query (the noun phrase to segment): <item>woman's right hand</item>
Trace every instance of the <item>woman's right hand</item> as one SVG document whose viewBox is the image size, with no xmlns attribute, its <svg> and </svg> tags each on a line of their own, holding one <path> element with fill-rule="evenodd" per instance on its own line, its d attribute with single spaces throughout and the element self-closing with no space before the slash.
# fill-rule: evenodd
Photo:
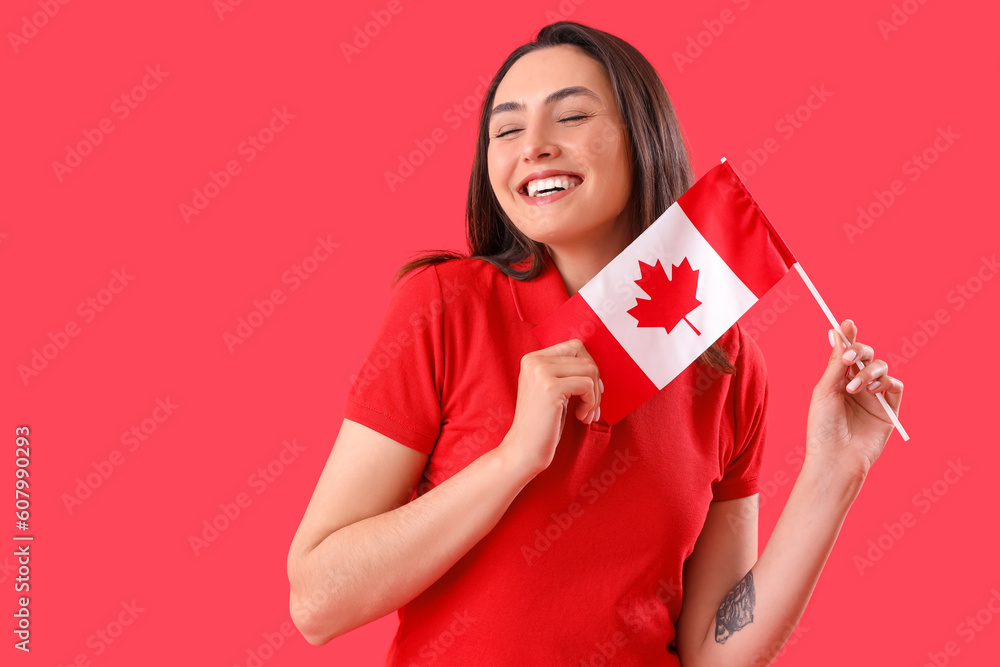
<svg viewBox="0 0 1000 667">
<path fill-rule="evenodd" d="M 573 339 L 523 355 L 521 361 L 515 412 L 512 425 L 502 445 L 534 475 L 547 468 L 551 462 L 562 433 L 570 398 L 575 395 L 582 397 L 574 415 L 587 425 L 598 418 L 602 389 L 597 366 L 580 339 Z"/>
</svg>

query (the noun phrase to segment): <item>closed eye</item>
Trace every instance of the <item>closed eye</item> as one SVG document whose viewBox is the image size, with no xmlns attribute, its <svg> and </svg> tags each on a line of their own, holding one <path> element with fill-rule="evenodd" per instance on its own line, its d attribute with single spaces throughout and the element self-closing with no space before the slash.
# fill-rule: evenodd
<svg viewBox="0 0 1000 667">
<path fill-rule="evenodd" d="M 575 120 L 581 120 L 590 117 L 586 115 L 578 115 L 560 119 L 558 122 L 570 121 Z M 520 128 L 516 128 L 505 131 L 494 136 L 494 138 L 501 138 L 511 133 L 515 132 L 520 131 Z"/>
</svg>

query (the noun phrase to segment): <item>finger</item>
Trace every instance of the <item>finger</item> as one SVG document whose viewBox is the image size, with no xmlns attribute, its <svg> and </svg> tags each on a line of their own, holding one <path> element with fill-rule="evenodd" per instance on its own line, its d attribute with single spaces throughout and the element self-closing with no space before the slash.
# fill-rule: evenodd
<svg viewBox="0 0 1000 667">
<path fill-rule="evenodd" d="M 857 336 L 857 325 L 849 318 L 842 321 L 839 326 L 845 337 L 843 339 L 835 330 L 831 330 L 831 335 L 836 341 L 834 347 L 839 349 L 839 351 L 842 356 L 842 365 L 849 365 L 843 376 L 849 380 L 853 378 L 857 371 L 856 365 L 854 365 L 858 350 L 854 350 L 854 356 L 850 355 L 849 351 Z"/>
<path fill-rule="evenodd" d="M 580 351 L 585 351 L 585 347 L 580 339 L 574 338 L 529 353 L 536 356 L 579 356 Z"/>
<path fill-rule="evenodd" d="M 900 405 L 904 386 L 902 381 L 897 378 L 887 375 L 880 378 L 881 384 L 880 390 L 884 391 L 883 395 L 887 403 L 893 411 L 898 415 Z"/>
<path fill-rule="evenodd" d="M 551 369 L 554 373 L 558 373 L 561 378 L 568 374 L 575 373 L 588 376 L 597 368 L 591 359 L 573 356 L 551 356 L 537 358 L 536 363 L 541 366 Z"/>
<path fill-rule="evenodd" d="M 587 423 L 590 423 L 596 421 L 600 418 L 600 409 L 604 388 L 603 380 L 598 376 L 595 386 L 596 402 L 595 406 L 592 410 Z"/>
<path fill-rule="evenodd" d="M 604 382 L 601 378 L 597 378 L 597 388 L 601 391 L 597 398 L 597 414 L 594 415 L 594 422 L 601 418 L 601 404 L 604 400 Z"/>
<path fill-rule="evenodd" d="M 564 396 L 579 395 L 582 401 L 577 409 L 577 415 L 588 424 L 596 418 L 596 411 L 599 406 L 600 388 L 599 390 L 600 379 L 594 380 L 595 371 L 592 362 L 568 357 L 569 361 L 549 364 L 547 370 L 551 377 L 572 382 L 559 382 L 554 385 Z"/>
<path fill-rule="evenodd" d="M 882 360 L 874 360 L 867 365 L 865 370 L 871 372 L 862 382 L 866 391 L 874 393 L 884 390 L 884 386 L 888 386 L 885 378 L 888 377 L 888 366 L 886 362 Z"/>
<path fill-rule="evenodd" d="M 838 393 L 842 388 L 845 376 L 842 356 L 846 348 L 845 344 L 837 332 L 833 329 L 828 329 L 828 335 L 833 344 L 827 366 L 814 389 L 822 394 Z"/>
<path fill-rule="evenodd" d="M 869 368 L 876 362 L 872 361 L 861 370 L 852 362 L 846 373 L 846 377 L 853 380 L 858 374 L 863 374 L 868 370 L 870 379 L 866 382 L 863 378 L 861 384 L 871 393 L 882 392 L 887 403 L 897 414 L 900 405 L 903 388 L 902 381 L 887 374 L 887 363 L 884 370 L 879 367 Z M 844 352 L 853 345 L 857 338 L 858 328 L 852 319 L 845 319 L 841 324 L 841 330 L 847 338 L 847 345 L 834 330 L 830 330 L 830 335 L 836 341 L 831 356 L 836 357 L 838 352 Z M 856 348 L 863 364 L 869 352 L 860 348 Z"/>
<path fill-rule="evenodd" d="M 853 378 L 847 385 L 846 388 L 849 393 L 857 393 L 866 389 L 872 392 L 878 391 L 879 387 L 877 384 L 872 390 L 870 387 L 872 383 L 879 382 L 881 377 L 885 375 L 888 367 L 885 361 L 879 359 L 870 361 L 863 369 L 858 371 Z"/>
<path fill-rule="evenodd" d="M 585 404 L 594 406 L 599 403 L 599 379 L 595 362 L 584 351 L 583 356 L 554 356 L 552 348 L 546 348 L 543 354 L 539 354 L 540 350 L 527 354 L 522 358 L 521 371 L 523 375 L 533 377 L 536 381 L 551 378 L 585 377 L 589 383 L 591 388 Z M 563 351 L 572 353 L 574 345 L 566 345 Z"/>
<path fill-rule="evenodd" d="M 841 358 L 845 364 L 854 364 L 860 360 L 864 365 L 874 358 L 874 351 L 872 347 L 859 342 L 854 342 L 847 348 Z"/>
<path fill-rule="evenodd" d="M 840 323 L 840 327 L 847 339 L 847 347 L 857 339 L 858 329 L 854 321 L 848 318 L 844 320 Z"/>
<path fill-rule="evenodd" d="M 603 383 L 600 378 L 599 371 L 596 363 L 583 343 L 580 339 L 576 338 L 565 342 L 565 343 L 575 356 L 589 360 L 593 366 L 593 370 L 587 374 L 590 376 L 594 383 L 593 388 L 593 398 L 594 406 L 591 411 L 592 414 L 586 415 L 586 422 L 589 423 L 599 418 L 598 410 L 603 392 Z"/>
<path fill-rule="evenodd" d="M 599 376 L 596 364 L 584 348 L 567 341 L 564 352 L 578 351 L 579 356 L 553 355 L 553 348 L 546 348 L 546 355 L 531 353 L 534 357 L 527 362 L 538 368 L 544 368 L 542 372 L 556 378 L 585 377 L 591 382 L 591 390 L 582 405 L 589 406 L 588 414 L 584 414 L 582 418 L 587 424 L 598 418 L 597 409 L 600 405 L 603 383 Z"/>
<path fill-rule="evenodd" d="M 594 394 L 592 381 L 589 377 L 583 376 L 572 376 L 560 379 L 555 386 L 560 393 L 564 396 L 579 396 L 581 400 L 575 411 L 576 417 L 585 423 L 589 423 L 588 420 L 596 407 L 593 398 Z"/>
</svg>

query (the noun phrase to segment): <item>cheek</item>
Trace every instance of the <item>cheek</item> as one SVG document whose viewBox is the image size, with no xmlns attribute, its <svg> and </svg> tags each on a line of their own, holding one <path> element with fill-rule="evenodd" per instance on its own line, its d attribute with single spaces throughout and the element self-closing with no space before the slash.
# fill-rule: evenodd
<svg viewBox="0 0 1000 667">
<path fill-rule="evenodd" d="M 585 150 L 589 158 L 608 164 L 620 162 L 620 154 L 624 149 L 624 136 L 621 129 L 612 124 L 603 124 L 594 128 L 594 132 L 586 141 Z"/>
<path fill-rule="evenodd" d="M 489 179 L 494 190 L 499 196 L 506 187 L 506 183 L 509 179 L 510 174 L 508 169 L 509 161 L 504 156 L 502 152 L 489 148 L 487 154 L 487 164 Z"/>
<path fill-rule="evenodd" d="M 497 192 L 497 188 L 500 172 L 500 168 L 496 161 L 495 157 L 491 154 L 490 154 L 487 161 L 488 177 L 491 185 L 495 192 Z"/>
<path fill-rule="evenodd" d="M 607 188 L 609 193 L 613 191 L 622 193 L 617 199 L 628 200 L 631 181 L 626 139 L 619 128 L 610 124 L 595 129 L 594 133 L 581 146 L 581 152 L 585 155 L 588 162 L 597 166 L 601 174 L 601 188 Z"/>
</svg>

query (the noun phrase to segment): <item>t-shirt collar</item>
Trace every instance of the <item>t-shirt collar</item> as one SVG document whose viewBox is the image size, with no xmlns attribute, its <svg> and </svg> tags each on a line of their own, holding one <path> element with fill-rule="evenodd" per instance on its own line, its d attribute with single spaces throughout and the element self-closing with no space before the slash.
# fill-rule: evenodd
<svg viewBox="0 0 1000 667">
<path fill-rule="evenodd" d="M 570 298 L 568 292 L 559 272 L 547 250 L 543 248 L 545 263 L 543 270 L 535 279 L 526 281 L 508 277 L 515 306 L 521 321 L 536 326 Z M 514 268 L 524 268 L 529 265 L 527 260 L 520 264 L 516 264 Z"/>
</svg>

